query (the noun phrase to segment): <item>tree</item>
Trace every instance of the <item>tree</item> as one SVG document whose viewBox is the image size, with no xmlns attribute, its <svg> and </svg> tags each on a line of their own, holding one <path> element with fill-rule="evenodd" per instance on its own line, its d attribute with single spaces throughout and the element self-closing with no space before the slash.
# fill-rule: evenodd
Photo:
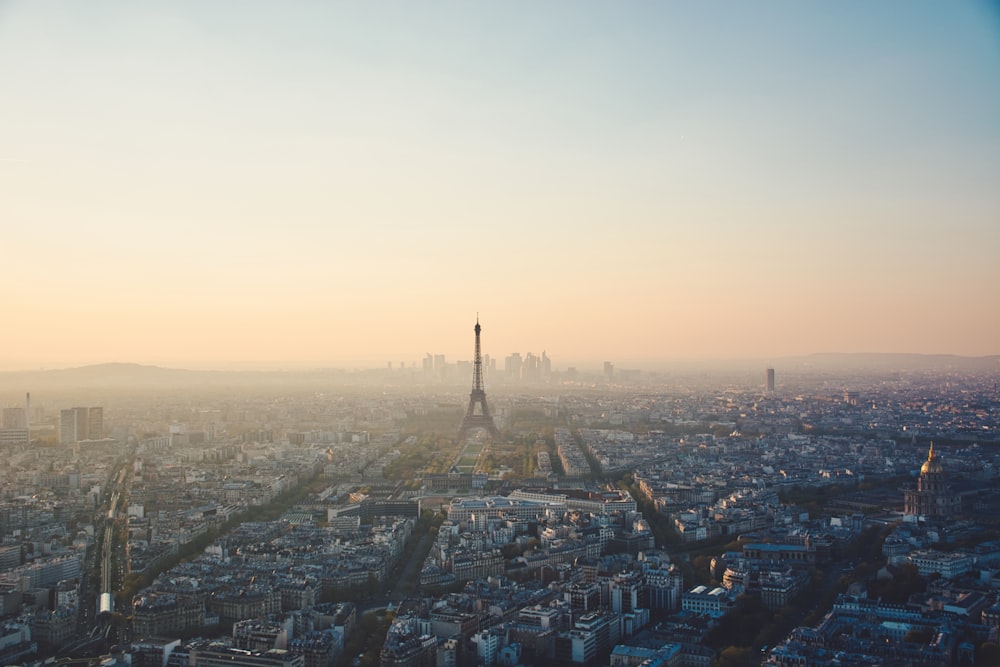
<svg viewBox="0 0 1000 667">
<path fill-rule="evenodd" d="M 975 665 L 982 665 L 994 667 L 1000 666 L 1000 644 L 993 642 L 984 642 L 978 648 L 976 652 L 975 661 Z"/>
<path fill-rule="evenodd" d="M 743 594 L 737 600 L 736 607 L 720 619 L 717 625 L 710 630 L 706 637 L 706 644 L 717 647 L 726 646 L 751 647 L 759 636 L 767 631 L 773 621 L 774 613 L 765 607 L 759 595 L 749 595 Z"/>
<path fill-rule="evenodd" d="M 881 597 L 883 601 L 894 603 L 905 603 L 913 593 L 923 593 L 926 589 L 926 581 L 920 576 L 918 568 L 912 564 L 907 563 L 900 566 L 895 576 L 888 583 L 876 580 L 871 583 L 871 596 L 876 597 Z"/>
<path fill-rule="evenodd" d="M 510 560 L 521 555 L 522 551 L 517 543 L 512 542 L 504 545 L 501 549 L 504 560 Z"/>
<path fill-rule="evenodd" d="M 694 571 L 695 581 L 700 584 L 708 585 L 712 582 L 713 576 L 711 569 L 711 565 L 712 557 L 707 555 L 700 555 L 691 560 Z"/>
<path fill-rule="evenodd" d="M 753 655 L 753 650 L 748 647 L 742 647 L 730 646 L 723 650 L 718 657 L 713 663 L 713 667 L 742 667 L 749 664 Z"/>
<path fill-rule="evenodd" d="M 915 628 L 906 633 L 904 640 L 906 642 L 921 644 L 929 644 L 932 639 L 933 639 L 934 633 L 932 629 L 928 627 L 922 627 L 918 628 Z"/>
</svg>

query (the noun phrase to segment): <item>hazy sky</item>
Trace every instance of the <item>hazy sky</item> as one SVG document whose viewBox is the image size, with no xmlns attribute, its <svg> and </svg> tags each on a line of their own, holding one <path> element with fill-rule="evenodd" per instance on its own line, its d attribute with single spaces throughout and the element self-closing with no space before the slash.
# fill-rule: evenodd
<svg viewBox="0 0 1000 667">
<path fill-rule="evenodd" d="M 0 275 L 3 287 L 0 367 L 119 361 L 195 366 L 268 363 L 417 361 L 427 351 L 470 359 L 477 310 L 482 320 L 484 350 L 495 356 L 546 349 L 556 364 L 704 358 L 764 358 L 817 351 L 1000 354 L 1000 10 L 986 2 L 378 2 L 25 2 L 0 2 Z"/>
</svg>

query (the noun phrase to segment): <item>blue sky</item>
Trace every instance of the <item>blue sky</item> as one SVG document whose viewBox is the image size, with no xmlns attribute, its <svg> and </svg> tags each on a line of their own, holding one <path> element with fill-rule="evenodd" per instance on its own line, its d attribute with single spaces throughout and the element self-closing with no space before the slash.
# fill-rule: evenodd
<svg viewBox="0 0 1000 667">
<path fill-rule="evenodd" d="M 184 364 L 414 359 L 431 350 L 468 357 L 468 321 L 478 310 L 499 353 L 546 349 L 558 360 L 762 357 L 824 351 L 1000 353 L 1000 14 L 994 2 L 581 3 L 71 2 L 0 2 L 0 219 L 4 224 L 5 283 L 18 285 L 7 305 L 13 322 L 0 365 L 118 361 Z"/>
</svg>

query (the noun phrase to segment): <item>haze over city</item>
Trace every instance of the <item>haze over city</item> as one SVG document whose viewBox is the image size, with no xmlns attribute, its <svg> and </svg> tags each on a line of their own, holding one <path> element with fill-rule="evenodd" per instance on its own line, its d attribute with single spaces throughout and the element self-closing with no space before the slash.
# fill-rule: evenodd
<svg viewBox="0 0 1000 667">
<path fill-rule="evenodd" d="M 483 350 L 499 358 L 515 350 L 548 351 L 557 364 L 772 358 L 821 352 L 989 355 L 1000 353 L 1000 12 L 988 2 L 696 4 L 637 3 L 207 3 L 0 2 L 0 219 L 3 225 L 4 331 L 0 370 L 119 361 L 201 368 L 416 362 L 428 351 L 468 360 L 477 312 L 483 324 Z"/>
</svg>

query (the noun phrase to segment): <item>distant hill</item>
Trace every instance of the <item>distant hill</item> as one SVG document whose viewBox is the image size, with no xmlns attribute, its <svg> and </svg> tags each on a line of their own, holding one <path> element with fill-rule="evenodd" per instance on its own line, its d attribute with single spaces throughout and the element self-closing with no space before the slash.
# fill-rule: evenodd
<svg viewBox="0 0 1000 667">
<path fill-rule="evenodd" d="M 306 371 L 215 371 L 176 369 L 130 363 L 106 363 L 72 368 L 32 371 L 0 372 L 0 390 L 80 389 L 84 388 L 137 389 L 242 386 L 263 386 L 275 384 L 327 384 L 341 380 L 345 372 L 334 369 L 321 369 Z"/>
<path fill-rule="evenodd" d="M 165 368 L 159 366 L 130 363 L 104 363 L 87 366 L 29 372 L 59 381 L 76 381 L 114 383 L 124 381 L 132 382 L 139 381 L 159 381 L 166 378 L 176 378 L 191 374 L 189 370 Z"/>
</svg>

